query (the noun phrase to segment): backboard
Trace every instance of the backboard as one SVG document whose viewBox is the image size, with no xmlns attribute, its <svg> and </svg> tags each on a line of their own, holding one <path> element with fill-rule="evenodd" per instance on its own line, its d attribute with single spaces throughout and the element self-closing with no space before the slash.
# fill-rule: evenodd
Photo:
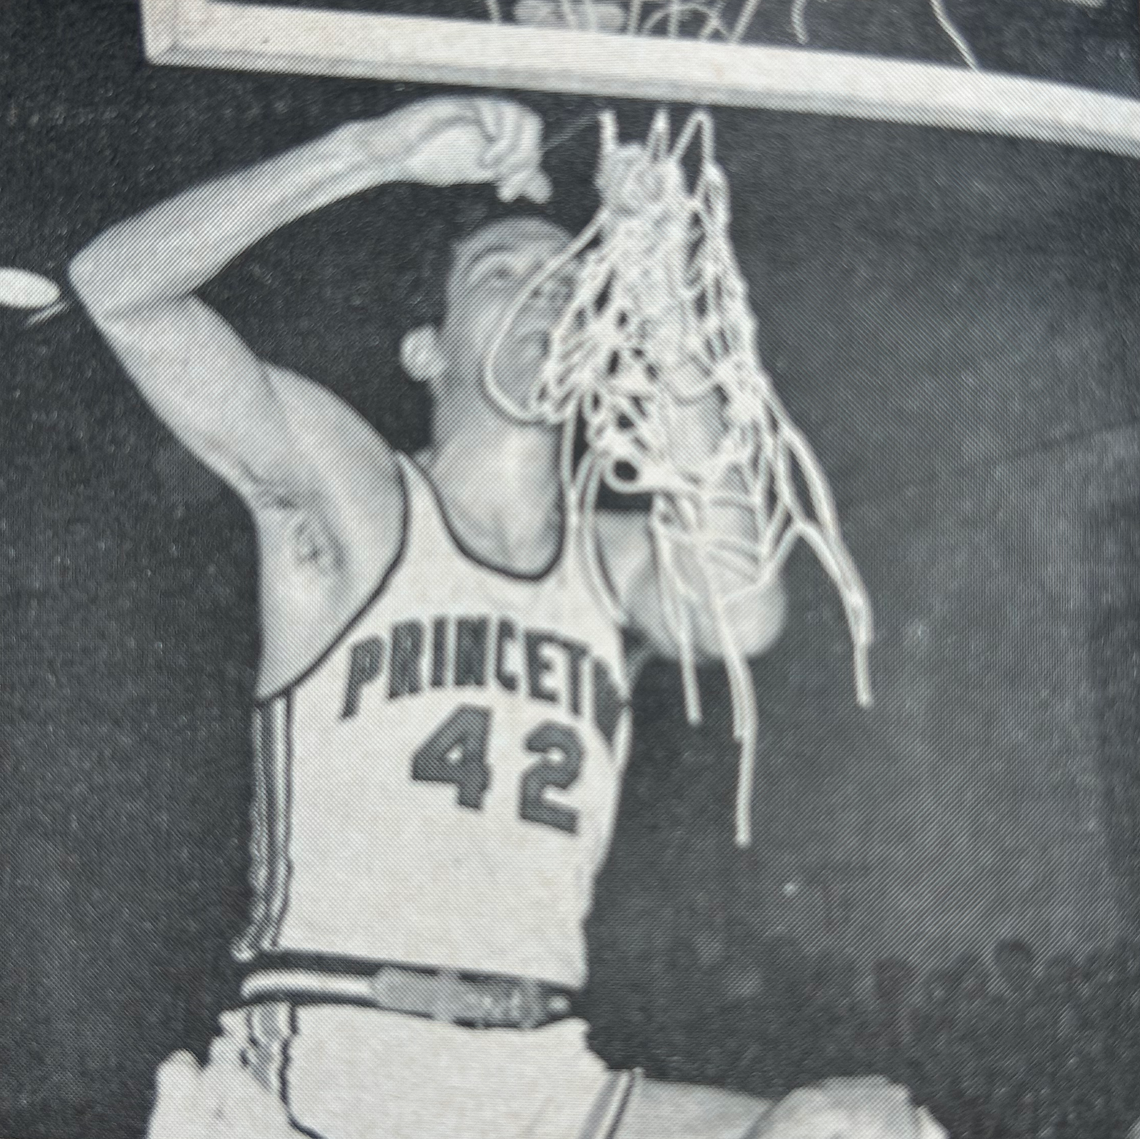
<svg viewBox="0 0 1140 1139">
<path fill-rule="evenodd" d="M 930 3 L 953 64 L 815 49 L 809 42 L 805 0 L 794 0 L 787 18 L 805 47 L 756 42 L 751 29 L 758 7 L 755 0 L 669 3 L 662 0 L 521 0 L 508 10 L 500 0 L 352 0 L 333 10 L 298 0 L 288 4 L 237 3 L 226 0 L 141 0 L 146 54 L 155 63 L 498 87 L 807 112 L 1001 134 L 1140 157 L 1140 101 L 1064 83 L 983 69 L 939 0 Z"/>
<path fill-rule="evenodd" d="M 580 231 L 594 214 L 598 110 L 615 110 L 623 140 L 641 137 L 662 100 L 679 128 L 693 105 L 708 105 L 731 198 L 731 238 L 775 392 L 818 456 L 879 626 L 869 661 L 875 708 L 854 700 L 850 640 L 832 581 L 802 546 L 789 564 L 786 638 L 755 666 L 759 712 L 753 852 L 732 849 L 736 756 L 728 673 L 701 671 L 705 728 L 689 729 L 679 669 L 650 663 L 636 691 L 635 745 L 614 848 L 590 923 L 591 988 L 581 1003 L 605 1063 L 768 1095 L 841 1072 L 880 1071 L 906 1084 L 956 1138 L 1124 1135 L 1140 1115 L 1140 949 L 1116 947 L 1140 934 L 1140 701 L 1140 393 L 1140 76 L 1136 64 L 1137 0 L 942 0 L 978 69 L 939 22 L 933 0 L 761 0 L 737 35 L 746 0 L 101 0 L 63 6 L 5 0 L 4 210 L 0 311 L 7 379 L 0 386 L 0 725 L 0 1134 L 15 1139 L 114 1139 L 143 1134 L 157 1065 L 175 1048 L 204 1054 L 237 977 L 224 948 L 246 918 L 253 678 L 259 644 L 257 540 L 241 502 L 150 412 L 68 287 L 68 264 L 95 237 L 165 200 L 451 85 L 508 92 L 542 116 L 552 202 L 524 210 Z M 515 213 L 486 186 L 397 184 L 370 188 L 266 235 L 236 254 L 200 294 L 265 359 L 313 380 L 410 455 L 431 438 L 430 393 L 401 369 L 402 336 L 438 316 L 449 241 L 485 218 Z M 227 201 L 181 247 L 210 252 L 234 215 Z M 153 246 L 113 277 L 130 285 L 170 259 Z M 485 627 L 475 589 L 436 611 Z M 480 686 L 449 686 L 466 702 L 502 686 L 491 657 Z M 854 29 L 904 13 L 919 37 Z M 1062 66 L 1018 66 L 1047 35 Z M 546 642 L 534 620 L 561 677 L 578 659 Z M 420 620 L 426 676 L 436 627 Z M 507 668 L 526 661 L 523 620 Z M 451 803 L 450 787 L 408 779 Z"/>
</svg>

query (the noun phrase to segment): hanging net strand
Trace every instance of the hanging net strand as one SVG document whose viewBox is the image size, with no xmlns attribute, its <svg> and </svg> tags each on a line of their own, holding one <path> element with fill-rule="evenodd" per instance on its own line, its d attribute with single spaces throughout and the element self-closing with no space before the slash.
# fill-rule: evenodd
<svg viewBox="0 0 1140 1139">
<path fill-rule="evenodd" d="M 712 120 L 707 112 L 695 112 L 673 140 L 666 112 L 660 111 L 642 144 L 621 144 L 612 112 L 603 113 L 597 184 L 602 205 L 584 231 L 531 282 L 509 311 L 490 354 L 485 380 L 490 397 L 511 417 L 562 425 L 562 475 L 569 524 L 582 536 L 590 570 L 617 613 L 602 572 L 595 512 L 600 488 L 651 496 L 648 521 L 663 609 L 681 663 L 686 711 L 693 724 L 702 717 L 696 671 L 699 647 L 711 625 L 727 670 L 740 761 L 736 798 L 736 839 L 749 845 L 759 714 L 751 671 L 735 632 L 747 607 L 773 585 L 800 540 L 812 550 L 839 592 L 853 644 L 856 697 L 865 707 L 872 701 L 867 658 L 874 627 L 868 594 L 843 539 L 829 483 L 806 438 L 790 419 L 758 357 L 756 323 L 729 235 L 730 212 L 727 179 L 714 157 Z M 576 263 L 575 293 L 552 333 L 543 370 L 523 405 L 510 400 L 495 381 L 495 361 L 511 326 L 545 281 Z M 708 449 L 678 446 L 678 426 L 698 399 L 719 406 L 718 436 Z M 575 467 L 572 443 L 580 426 L 586 449 Z"/>
</svg>

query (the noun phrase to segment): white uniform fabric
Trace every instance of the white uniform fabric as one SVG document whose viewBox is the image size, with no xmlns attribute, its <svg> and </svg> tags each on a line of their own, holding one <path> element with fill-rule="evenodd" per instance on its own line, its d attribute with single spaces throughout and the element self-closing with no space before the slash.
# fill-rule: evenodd
<svg viewBox="0 0 1140 1139">
<path fill-rule="evenodd" d="M 625 759 L 629 711 L 620 631 L 591 581 L 577 534 L 569 532 L 549 571 L 526 578 L 494 570 L 461 551 L 432 486 L 411 460 L 400 457 L 407 509 L 401 550 L 373 596 L 320 659 L 284 691 L 259 705 L 255 719 L 256 789 L 252 843 L 253 914 L 234 952 L 264 970 L 304 957 L 309 968 L 388 962 L 530 978 L 576 988 L 585 978 L 584 919 L 592 903 L 593 881 L 610 842 Z M 536 1029 L 473 1028 L 365 1007 L 266 1000 L 223 1015 L 202 1088 L 223 1090 L 236 1120 L 270 1110 L 302 1132 L 328 1139 L 574 1139 L 620 1094 L 621 1082 L 587 1047 L 585 1022 L 567 1018 Z M 191 1139 L 228 1139 L 223 1117 L 210 1107 L 207 1131 Z M 175 1128 L 193 1122 L 160 1098 L 151 1123 L 173 1116 Z"/>
<path fill-rule="evenodd" d="M 323 1139 L 575 1139 L 603 1124 L 611 1103 L 619 1103 L 625 1076 L 612 1073 L 586 1047 L 586 1025 L 581 1020 L 566 1020 L 531 1031 L 500 1029 L 472 1030 L 413 1017 L 348 1006 L 293 1006 L 270 1002 L 223 1016 L 223 1031 L 238 1043 L 245 1068 L 241 1075 L 249 1096 L 269 1091 L 281 1100 L 294 1127 Z"/>
<path fill-rule="evenodd" d="M 404 963 L 534 978 L 576 988 L 585 978 L 584 920 L 592 903 L 593 881 L 610 842 L 625 758 L 629 711 L 620 631 L 592 582 L 576 532 L 564 535 L 564 547 L 547 573 L 519 577 L 487 567 L 460 550 L 429 480 L 411 460 L 400 457 L 407 502 L 403 547 L 376 593 L 326 653 L 287 689 L 259 706 L 255 735 L 258 765 L 253 846 L 254 914 L 235 951 L 244 960 L 290 953 Z"/>
</svg>

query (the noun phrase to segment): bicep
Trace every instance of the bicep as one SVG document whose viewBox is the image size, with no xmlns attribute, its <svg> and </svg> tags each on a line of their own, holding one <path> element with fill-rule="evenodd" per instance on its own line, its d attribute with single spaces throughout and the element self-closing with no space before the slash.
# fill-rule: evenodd
<svg viewBox="0 0 1140 1139">
<path fill-rule="evenodd" d="M 101 333 L 154 412 L 195 455 L 255 505 L 264 495 L 301 493 L 305 479 L 305 461 L 289 427 L 287 413 L 275 389 L 271 370 L 218 314 L 199 299 L 189 296 L 145 312 L 98 321 Z"/>
</svg>

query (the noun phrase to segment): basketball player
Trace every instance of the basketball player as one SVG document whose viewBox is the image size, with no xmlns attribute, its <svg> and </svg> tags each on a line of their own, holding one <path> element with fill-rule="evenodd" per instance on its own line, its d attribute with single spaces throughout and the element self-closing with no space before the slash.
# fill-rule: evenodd
<svg viewBox="0 0 1140 1139">
<path fill-rule="evenodd" d="M 71 279 L 88 312 L 145 398 L 176 435 L 245 499 L 260 541 L 262 654 L 257 695 L 252 921 L 234 948 L 246 967 L 242 1009 L 226 1014 L 206 1067 L 180 1052 L 160 1070 L 152 1136 L 257 1139 L 305 1133 L 331 1139 L 565 1139 L 619 1131 L 625 1137 L 742 1136 L 767 1107 L 745 1096 L 615 1076 L 586 1048 L 584 1024 L 569 1014 L 586 969 L 583 930 L 596 871 L 608 848 L 621 779 L 630 710 L 621 630 L 585 568 L 581 536 L 566 523 L 560 495 L 558 430 L 504 417 L 484 390 L 488 351 L 519 292 L 569 239 L 551 223 L 524 216 L 490 225 L 454 246 L 442 324 L 411 330 L 401 344 L 404 368 L 434 393 L 433 443 L 416 458 L 398 454 L 346 405 L 307 379 L 260 359 L 194 293 L 257 240 L 311 211 L 380 183 L 492 183 L 504 200 L 550 196 L 540 164 L 540 120 L 517 104 L 491 98 L 437 98 L 342 128 L 269 161 L 190 190 L 104 233 L 73 261 Z M 645 520 L 629 515 L 601 518 L 602 567 L 627 625 L 659 654 L 676 654 L 662 608 Z M 542 367 L 549 333 L 575 285 L 571 269 L 543 284 L 509 330 L 496 358 L 496 382 L 520 403 Z M 759 654 L 779 635 L 785 604 L 776 584 L 730 614 L 739 644 Z M 768 1117 L 764 1133 L 790 1136 L 842 1107 L 819 1090 Z M 917 1135 L 920 1123 L 904 1092 L 876 1082 L 882 1135 Z M 701 397 L 678 429 L 678 447 L 711 448 L 720 429 L 717 404 Z M 711 620 L 694 613 L 699 650 L 717 652 Z M 748 539 L 748 520 L 727 507 L 717 523 Z"/>
</svg>

